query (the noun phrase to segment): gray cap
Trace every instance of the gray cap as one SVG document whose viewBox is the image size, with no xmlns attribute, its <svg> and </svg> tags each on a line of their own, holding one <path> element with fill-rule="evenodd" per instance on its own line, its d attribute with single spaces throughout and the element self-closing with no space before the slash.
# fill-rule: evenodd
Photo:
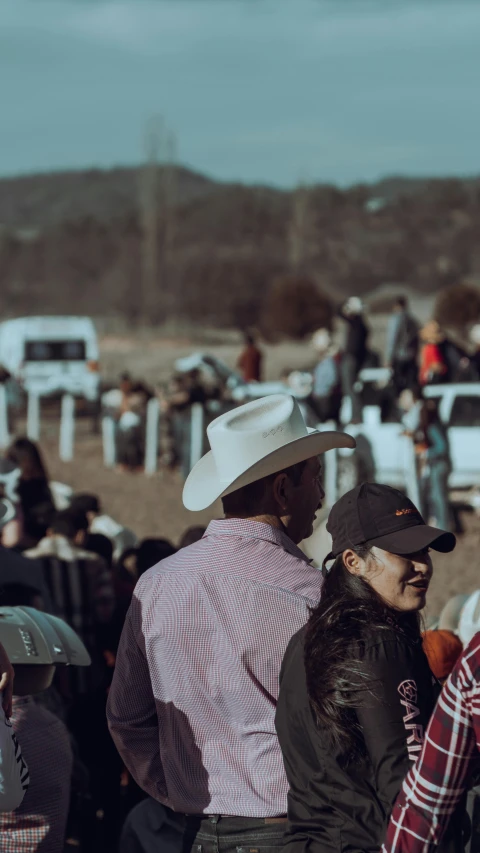
<svg viewBox="0 0 480 853">
<path fill-rule="evenodd" d="M 4 647 L 13 665 L 65 665 L 88 666 L 91 662 L 89 654 L 83 642 L 69 625 L 59 618 L 27 606 L 17 606 L 15 607 L 0 607 L 0 641 Z"/>
</svg>

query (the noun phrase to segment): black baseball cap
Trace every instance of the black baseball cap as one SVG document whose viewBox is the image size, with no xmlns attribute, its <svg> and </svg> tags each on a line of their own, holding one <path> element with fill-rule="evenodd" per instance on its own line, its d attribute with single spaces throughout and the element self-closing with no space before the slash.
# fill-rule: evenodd
<svg viewBox="0 0 480 853">
<path fill-rule="evenodd" d="M 400 491 L 389 486 L 375 483 L 363 483 L 348 492 L 337 501 L 331 509 L 327 523 L 327 530 L 332 536 L 332 551 L 325 560 L 327 561 L 337 556 L 347 549 L 362 545 L 375 546 L 398 555 L 414 554 L 428 547 L 443 553 L 451 552 L 455 548 L 456 538 L 452 533 L 427 525 L 413 502 Z"/>
</svg>

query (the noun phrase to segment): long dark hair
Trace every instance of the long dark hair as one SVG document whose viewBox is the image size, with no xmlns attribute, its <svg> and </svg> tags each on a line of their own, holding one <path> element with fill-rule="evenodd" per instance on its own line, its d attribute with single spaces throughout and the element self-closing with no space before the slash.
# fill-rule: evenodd
<svg viewBox="0 0 480 853">
<path fill-rule="evenodd" d="M 362 652 L 366 642 L 374 636 L 379 638 L 394 627 L 416 642 L 420 639 L 420 620 L 417 613 L 408 613 L 398 616 L 363 578 L 352 574 L 346 567 L 341 554 L 325 576 L 320 603 L 311 612 L 306 631 L 304 655 L 308 694 L 318 725 L 334 748 L 340 752 L 346 763 L 362 754 L 365 747 L 355 712 L 362 695 L 376 695 L 381 686 L 373 684 L 362 664 Z M 374 557 L 368 547 L 354 549 L 360 558 Z"/>
<path fill-rule="evenodd" d="M 21 469 L 21 478 L 25 480 L 36 479 L 42 479 L 48 482 L 48 476 L 47 471 L 38 447 L 35 443 L 26 438 L 17 438 L 10 447 L 7 453 L 7 458 Z"/>
</svg>

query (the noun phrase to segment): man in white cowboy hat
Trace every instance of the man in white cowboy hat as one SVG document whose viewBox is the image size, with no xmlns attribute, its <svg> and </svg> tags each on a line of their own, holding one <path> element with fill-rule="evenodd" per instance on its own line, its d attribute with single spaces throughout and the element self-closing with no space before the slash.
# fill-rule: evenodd
<svg viewBox="0 0 480 853">
<path fill-rule="evenodd" d="M 323 499 L 319 455 L 332 448 L 355 446 L 352 438 L 340 432 L 308 431 L 295 398 L 285 393 L 252 401 L 217 418 L 207 429 L 211 448 L 190 473 L 182 494 L 186 508 L 200 511 L 222 498 L 225 519 L 212 521 L 202 539 L 152 568 L 139 580 L 124 628 L 107 709 L 110 730 L 128 771 L 148 794 L 166 807 L 168 833 L 172 832 L 172 810 L 178 830 L 178 848 L 211 851 L 221 843 L 224 852 L 263 847 L 281 848 L 285 825 L 288 787 L 274 725 L 280 668 L 285 649 L 293 633 L 307 621 L 309 609 L 320 597 L 322 579 L 297 545 L 311 534 L 316 513 Z"/>
</svg>

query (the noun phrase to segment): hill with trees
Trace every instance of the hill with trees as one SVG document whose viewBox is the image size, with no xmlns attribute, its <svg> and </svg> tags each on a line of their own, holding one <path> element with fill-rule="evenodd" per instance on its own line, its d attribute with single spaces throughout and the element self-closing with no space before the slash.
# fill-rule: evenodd
<svg viewBox="0 0 480 853">
<path fill-rule="evenodd" d="M 465 278 L 480 278 L 480 180 L 415 180 L 392 177 L 370 186 L 360 185 L 345 189 L 324 185 L 301 187 L 291 193 L 268 187 L 222 184 L 186 169 L 148 166 L 142 169 L 123 168 L 25 176 L 0 180 L 0 288 L 2 317 L 28 313 L 85 313 L 100 317 L 123 317 L 133 324 L 159 324 L 174 317 L 225 328 L 259 324 L 269 313 L 269 300 L 278 300 L 279 288 L 308 282 L 335 301 L 352 294 L 367 295 L 391 283 L 428 295 Z"/>
</svg>

